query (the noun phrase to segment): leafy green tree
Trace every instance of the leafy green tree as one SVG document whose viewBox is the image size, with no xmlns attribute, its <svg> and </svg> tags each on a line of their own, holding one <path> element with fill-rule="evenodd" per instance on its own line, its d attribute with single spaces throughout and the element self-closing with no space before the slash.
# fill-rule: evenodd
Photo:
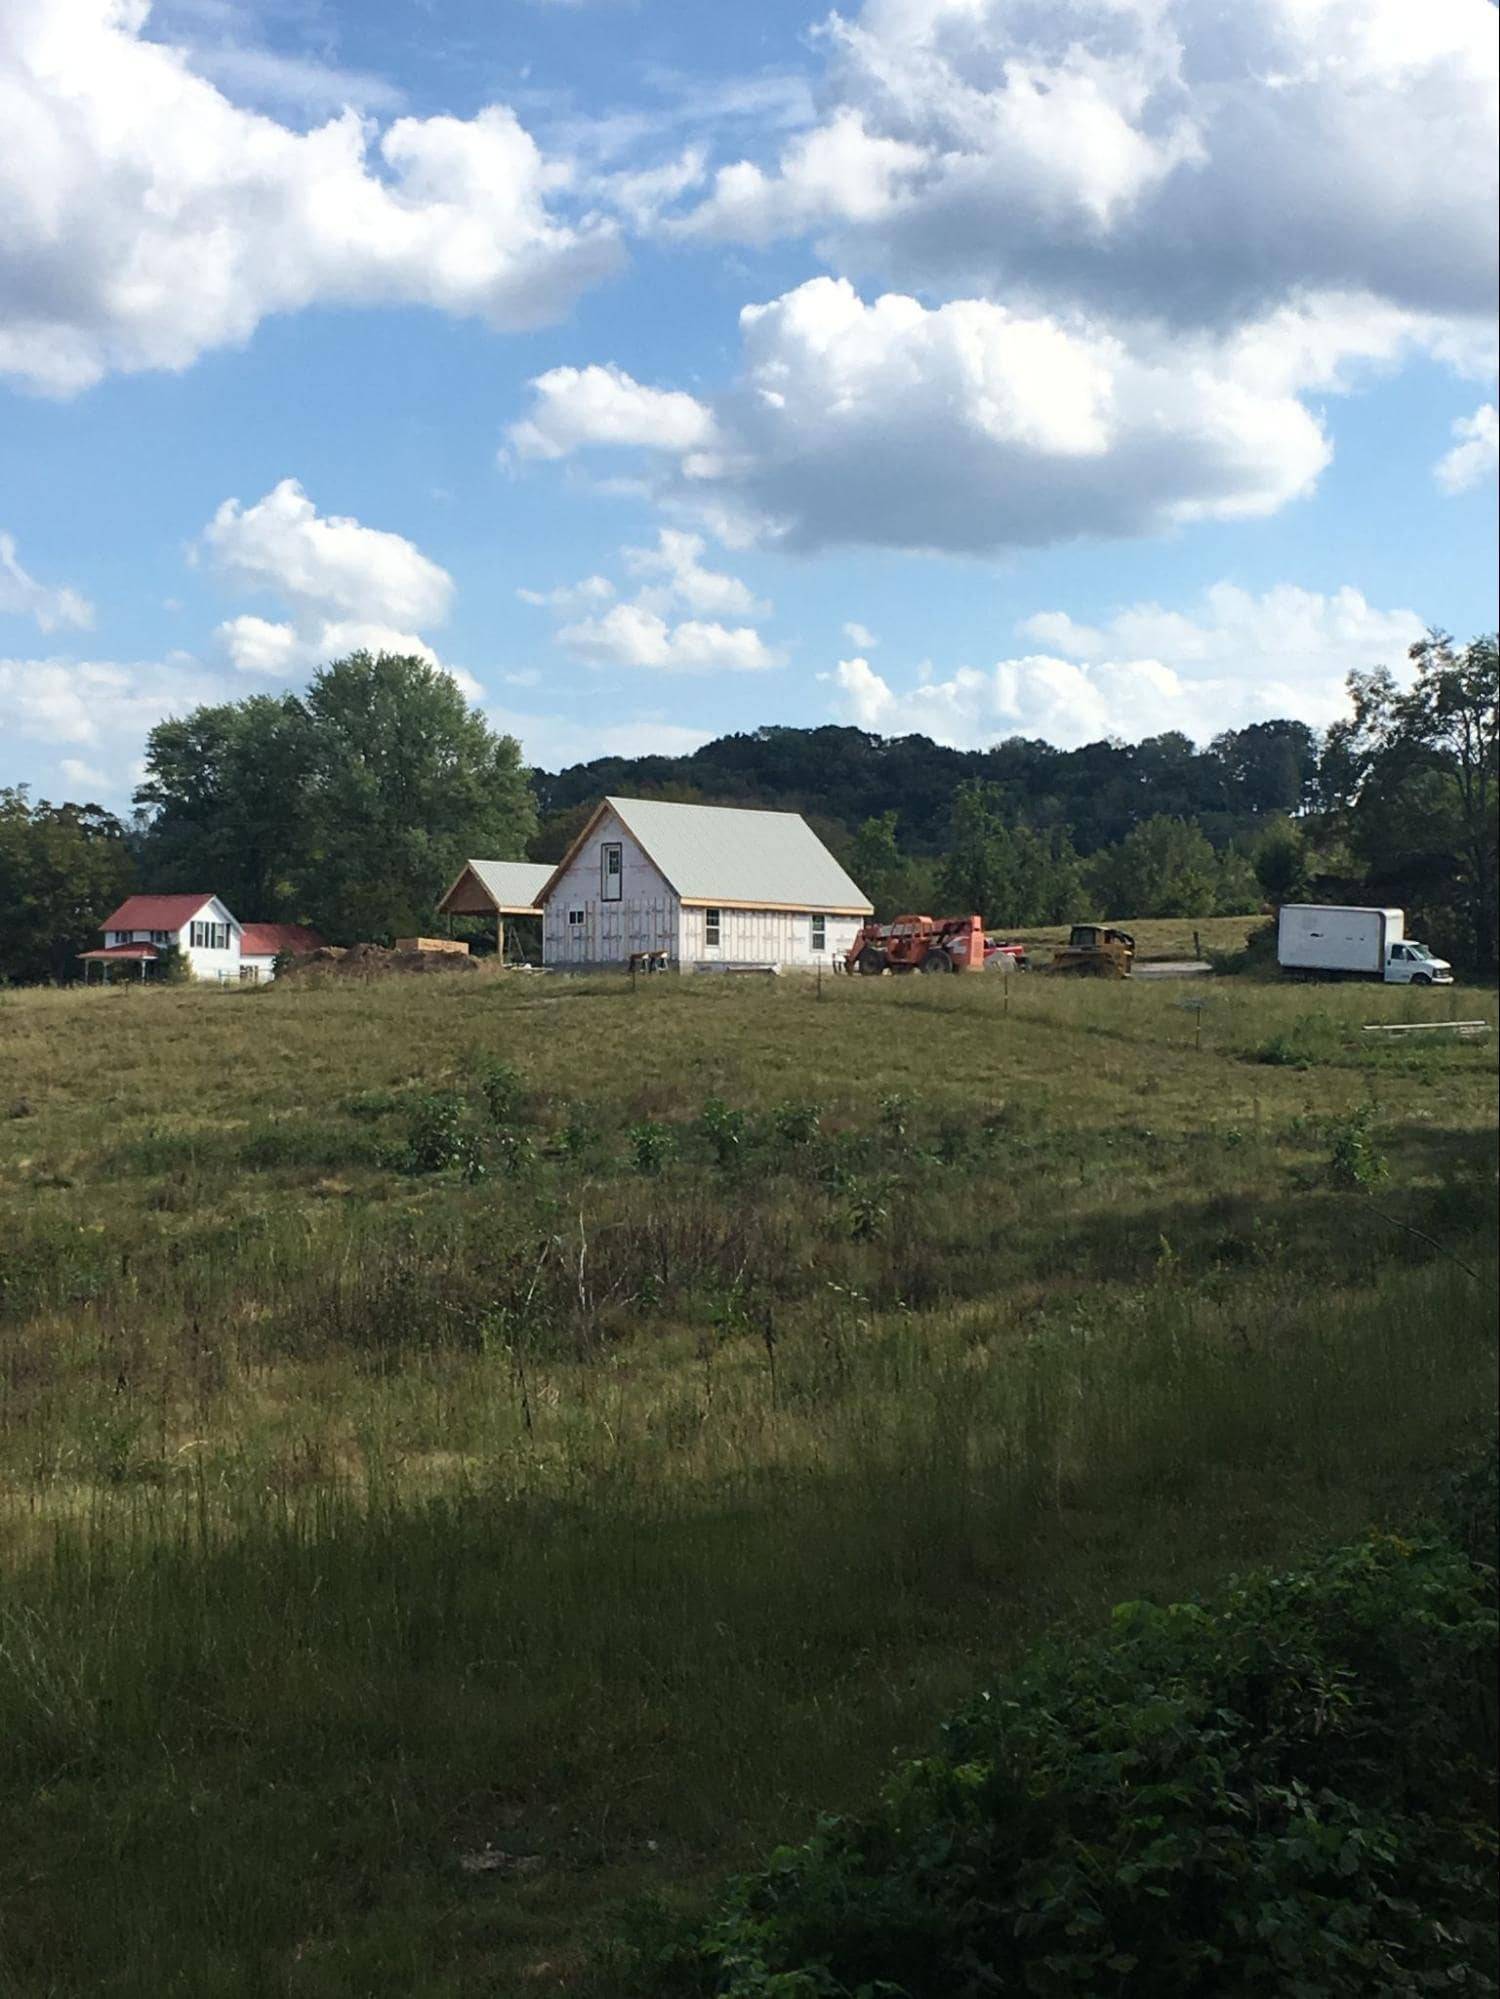
<svg viewBox="0 0 1500 1999">
<path fill-rule="evenodd" d="M 876 917 L 884 921 L 904 912 L 896 906 L 905 885 L 906 864 L 896 841 L 897 811 L 888 810 L 878 816 L 865 819 L 853 841 L 848 871 L 873 904 Z"/>
<path fill-rule="evenodd" d="M 1324 761 L 1336 767 L 1338 815 L 1373 899 L 1399 902 L 1414 912 L 1434 940 L 1484 971 L 1493 971 L 1497 957 L 1497 804 L 1500 800 L 1496 716 L 1500 687 L 1495 634 L 1482 636 L 1462 647 L 1438 629 L 1410 649 L 1418 677 L 1404 690 L 1386 668 L 1348 678 L 1354 716 L 1330 730 Z"/>
<path fill-rule="evenodd" d="M 1256 815 L 1294 812 L 1304 803 L 1317 776 L 1318 746 L 1316 734 L 1302 721 L 1276 719 L 1221 733 L 1210 746 L 1210 754 L 1221 771 L 1226 803 L 1231 809 Z"/>
<path fill-rule="evenodd" d="M 306 858 L 300 872 L 300 899 L 314 922 L 330 936 L 377 938 L 421 928 L 430 921 L 435 900 L 470 855 L 513 859 L 523 854 L 537 822 L 527 774 L 515 738 L 495 733 L 449 675 L 416 657 L 359 652 L 319 670 L 304 699 L 311 741 Z"/>
<path fill-rule="evenodd" d="M 147 778 L 135 796 L 152 813 L 143 836 L 143 872 L 153 889 L 202 889 L 218 893 L 243 920 L 310 919 L 333 937 L 376 939 L 428 927 L 436 898 L 468 857 L 519 858 L 537 825 L 529 783 L 514 739 L 494 733 L 448 675 L 419 658 L 358 653 L 320 669 L 305 696 L 265 696 L 198 710 L 154 728 L 148 741 Z"/>
<path fill-rule="evenodd" d="M 975 911 L 991 922 L 1002 921 L 997 912 L 1014 900 L 1014 859 L 1010 839 L 1002 818 L 1003 794 L 997 786 L 973 779 L 960 786 L 953 799 L 949 846 L 940 868 L 939 885 L 951 913 Z"/>
<path fill-rule="evenodd" d="M 1097 898 L 1108 913 L 1123 918 L 1206 915 L 1215 911 L 1220 883 L 1220 865 L 1210 844 L 1194 824 L 1159 814 L 1136 827 L 1117 846 L 1096 857 L 1092 875 Z"/>
<path fill-rule="evenodd" d="M 78 977 L 78 953 L 99 946 L 101 921 L 131 891 L 135 868 L 122 821 L 96 804 L 31 802 L 24 787 L 0 790 L 0 974 L 18 982 L 64 981 Z"/>
<path fill-rule="evenodd" d="M 1262 893 L 1251 857 L 1232 847 L 1219 857 L 1219 874 L 1214 903 L 1214 913 L 1220 915 L 1247 915 L 1259 912 L 1262 902 Z"/>
<path fill-rule="evenodd" d="M 1394 719 L 1397 738 L 1418 746 L 1439 767 L 1453 794 L 1462 876 L 1462 899 L 1472 933 L 1475 963 L 1493 970 L 1500 940 L 1500 868 L 1497 864 L 1497 809 L 1500 805 L 1500 760 L 1497 756 L 1497 714 L 1500 710 L 1500 654 L 1494 632 L 1458 649 L 1449 635 L 1436 629 L 1410 650 L 1419 671 L 1415 685 L 1396 704 Z"/>
<path fill-rule="evenodd" d="M 1299 828 L 1289 821 L 1281 821 L 1269 828 L 1255 847 L 1253 861 L 1255 878 L 1267 901 L 1277 906 L 1285 902 L 1297 902 L 1307 897 L 1310 866 L 1307 842 Z"/>
<path fill-rule="evenodd" d="M 1006 798 L 998 786 L 976 781 L 961 786 L 954 800 L 951 845 L 938 874 L 945 901 L 950 912 L 978 911 L 990 925 L 1009 928 L 1068 921 L 1081 914 L 1087 899 L 1078 858 L 1064 833 L 1045 834 L 1026 827 L 1009 828 L 1004 822 Z"/>
<path fill-rule="evenodd" d="M 152 811 L 143 840 L 142 873 L 155 889 L 216 892 L 241 918 L 267 921 L 301 916 L 298 888 L 308 839 L 308 789 L 314 751 L 310 719 L 300 699 L 290 695 L 257 695 L 241 702 L 201 708 L 158 724 L 148 735 L 145 779 L 134 795 L 137 804 Z"/>
</svg>

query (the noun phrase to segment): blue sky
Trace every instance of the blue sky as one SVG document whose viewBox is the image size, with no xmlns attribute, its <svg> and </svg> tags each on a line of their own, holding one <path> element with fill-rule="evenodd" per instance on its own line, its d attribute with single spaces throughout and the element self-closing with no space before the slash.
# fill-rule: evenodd
<svg viewBox="0 0 1500 1999">
<path fill-rule="evenodd" d="M 1488 0 L 1249 0 L 1231 16 L 1208 0 L 853 0 L 842 16 L 786 4 L 723 10 L 660 0 L 513 0 L 301 6 L 236 0 L 13 0 L 0 54 L 10 133 L 0 192 L 0 782 L 125 805 L 151 723 L 202 701 L 302 685 L 320 660 L 364 642 L 425 650 L 542 764 L 691 743 L 728 728 L 838 720 L 974 745 L 1022 732 L 1066 743 L 1180 727 L 1194 737 L 1272 713 L 1330 720 L 1349 668 L 1393 664 L 1428 621 L 1467 634 L 1494 624 L 1495 11 Z"/>
</svg>

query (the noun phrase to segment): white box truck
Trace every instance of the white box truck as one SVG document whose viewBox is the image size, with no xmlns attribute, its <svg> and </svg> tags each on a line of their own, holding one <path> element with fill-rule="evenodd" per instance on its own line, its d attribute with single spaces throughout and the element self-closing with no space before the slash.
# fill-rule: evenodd
<svg viewBox="0 0 1500 1999">
<path fill-rule="evenodd" d="M 1398 908 L 1285 904 L 1279 912 L 1277 946 L 1278 963 L 1283 970 L 1337 977 L 1361 976 L 1391 983 L 1430 984 L 1453 982 L 1452 966 L 1430 953 L 1426 946 L 1404 937 L 1404 912 Z"/>
</svg>

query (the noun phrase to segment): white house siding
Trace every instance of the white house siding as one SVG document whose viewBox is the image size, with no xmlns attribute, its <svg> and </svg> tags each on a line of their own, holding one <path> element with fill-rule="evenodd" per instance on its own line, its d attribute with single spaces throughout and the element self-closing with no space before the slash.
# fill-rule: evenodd
<svg viewBox="0 0 1500 1999">
<path fill-rule="evenodd" d="M 680 913 L 678 956 L 685 968 L 700 963 L 773 963 L 790 968 L 812 968 L 820 963 L 826 967 L 845 957 L 862 922 L 860 917 L 826 915 L 824 950 L 815 953 L 812 944 L 813 912 L 790 912 L 721 906 L 718 947 L 707 944 L 705 908 L 685 905 Z"/>
<path fill-rule="evenodd" d="M 636 952 L 677 952 L 677 897 L 654 865 L 611 810 L 604 815 L 547 898 L 543 915 L 543 963 L 559 969 L 621 966 Z M 602 899 L 602 848 L 617 843 L 622 849 L 621 899 L 607 902 Z M 570 912 L 581 912 L 582 922 L 569 922 Z"/>
<path fill-rule="evenodd" d="M 171 936 L 195 977 L 212 983 L 239 982 L 241 964 L 240 927 L 225 906 L 215 898 Z M 192 925 L 198 922 L 209 922 L 229 926 L 229 947 L 223 951 L 191 945 Z M 163 949 L 163 933 L 146 930 L 121 931 L 111 930 L 105 933 L 105 946 L 129 943 L 154 944 L 158 950 Z"/>
<path fill-rule="evenodd" d="M 183 926 L 178 939 L 181 949 L 196 978 L 213 983 L 238 982 L 241 962 L 241 927 L 223 903 L 216 896 L 198 912 L 191 922 L 208 922 L 228 926 L 229 946 L 221 950 L 191 945 L 191 923 Z"/>
</svg>

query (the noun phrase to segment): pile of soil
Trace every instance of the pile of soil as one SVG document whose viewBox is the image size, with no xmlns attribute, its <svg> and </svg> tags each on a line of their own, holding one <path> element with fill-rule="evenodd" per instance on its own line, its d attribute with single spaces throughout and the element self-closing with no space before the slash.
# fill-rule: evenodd
<svg viewBox="0 0 1500 1999">
<path fill-rule="evenodd" d="M 319 983 L 331 978 L 371 979 L 396 974 L 471 972 L 477 970 L 481 961 L 467 954 L 436 951 L 399 951 L 367 942 L 345 948 L 328 946 L 294 957 L 275 983 L 289 981 L 305 984 Z"/>
</svg>

